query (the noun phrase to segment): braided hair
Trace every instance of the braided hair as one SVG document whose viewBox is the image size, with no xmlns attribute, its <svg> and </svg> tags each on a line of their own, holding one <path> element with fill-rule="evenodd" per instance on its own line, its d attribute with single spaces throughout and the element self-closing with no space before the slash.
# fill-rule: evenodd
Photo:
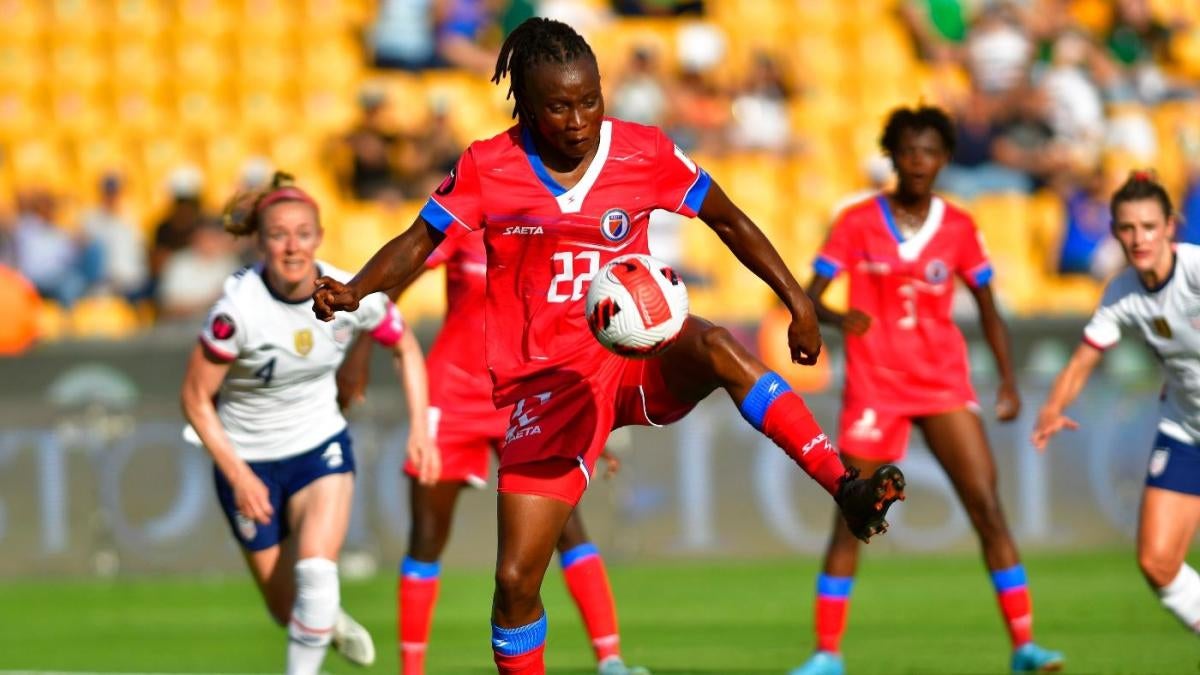
<svg viewBox="0 0 1200 675">
<path fill-rule="evenodd" d="M 1114 228 L 1117 222 L 1116 214 L 1120 205 L 1126 202 L 1153 199 L 1159 203 L 1165 218 L 1171 218 L 1174 214 L 1171 199 L 1165 188 L 1159 183 L 1155 174 L 1152 170 L 1137 170 L 1132 172 L 1127 180 L 1113 195 L 1110 204 L 1110 212 Z"/>
<path fill-rule="evenodd" d="M 585 57 L 595 64 L 595 55 L 585 40 L 571 27 L 565 23 L 540 17 L 533 17 L 523 22 L 508 35 L 500 50 L 492 82 L 499 84 L 506 75 L 510 82 L 508 96 L 515 100 L 513 117 L 520 119 L 527 100 L 526 77 L 534 67 L 543 63 L 566 64 Z"/>
</svg>

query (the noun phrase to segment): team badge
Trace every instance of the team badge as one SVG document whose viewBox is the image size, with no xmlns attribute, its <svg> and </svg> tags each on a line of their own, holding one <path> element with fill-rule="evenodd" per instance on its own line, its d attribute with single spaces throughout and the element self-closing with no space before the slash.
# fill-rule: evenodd
<svg viewBox="0 0 1200 675">
<path fill-rule="evenodd" d="M 1166 339 L 1171 339 L 1173 335 L 1171 328 L 1165 317 L 1159 316 L 1151 318 L 1151 321 L 1155 334 Z"/>
<path fill-rule="evenodd" d="M 307 356 L 312 349 L 314 343 L 313 334 L 311 329 L 306 328 L 298 330 L 294 333 L 294 344 L 296 352 L 301 356 Z"/>
<path fill-rule="evenodd" d="M 626 237 L 631 232 L 631 223 L 629 215 L 623 210 L 614 208 L 605 212 L 601 218 L 601 231 L 605 238 L 611 241 L 620 241 Z"/>
<path fill-rule="evenodd" d="M 238 533 L 244 541 L 250 542 L 255 538 L 257 531 L 256 523 L 251 519 L 240 512 L 235 512 L 235 522 Z"/>
<path fill-rule="evenodd" d="M 946 281 L 949 277 L 949 270 L 945 262 L 940 259 L 933 259 L 926 265 L 925 272 L 926 281 L 932 284 L 940 284 Z"/>
<path fill-rule="evenodd" d="M 1150 477 L 1156 478 L 1162 475 L 1167 466 L 1169 458 L 1169 450 L 1165 448 L 1157 448 L 1152 451 L 1149 462 L 1148 469 L 1148 473 Z"/>
<path fill-rule="evenodd" d="M 338 319 L 333 324 L 332 331 L 334 340 L 341 344 L 347 343 L 353 336 L 354 329 L 352 323 L 343 319 Z"/>
<path fill-rule="evenodd" d="M 228 314 L 222 313 L 218 313 L 212 318 L 210 329 L 214 337 L 218 340 L 227 340 L 236 334 L 236 327 L 234 321 Z"/>
<path fill-rule="evenodd" d="M 444 196 L 450 193 L 454 188 L 456 184 L 456 167 L 451 169 L 450 173 L 436 189 L 435 194 L 439 196 Z"/>
</svg>

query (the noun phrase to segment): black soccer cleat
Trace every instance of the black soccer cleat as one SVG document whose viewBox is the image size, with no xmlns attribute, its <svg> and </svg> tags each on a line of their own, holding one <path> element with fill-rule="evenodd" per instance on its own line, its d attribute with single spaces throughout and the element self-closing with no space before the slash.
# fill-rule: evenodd
<svg viewBox="0 0 1200 675">
<path fill-rule="evenodd" d="M 850 530 L 860 540 L 868 542 L 872 535 L 886 533 L 888 526 L 885 516 L 890 506 L 897 500 L 904 500 L 905 478 L 899 467 L 888 464 L 878 468 L 870 478 L 861 479 L 857 468 L 849 466 L 840 483 L 835 499 Z"/>
</svg>

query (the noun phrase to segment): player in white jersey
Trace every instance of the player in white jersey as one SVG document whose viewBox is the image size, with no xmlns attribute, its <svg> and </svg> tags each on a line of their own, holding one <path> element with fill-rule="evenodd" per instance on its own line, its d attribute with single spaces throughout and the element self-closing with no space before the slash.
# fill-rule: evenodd
<svg viewBox="0 0 1200 675">
<path fill-rule="evenodd" d="M 436 481 L 440 457 L 427 432 L 427 380 L 421 349 L 390 300 L 380 293 L 366 299 L 354 313 L 339 313 L 331 324 L 314 318 L 311 298 L 318 275 L 351 276 L 317 261 L 314 254 L 322 239 L 317 203 L 283 174 L 276 174 L 269 189 L 235 198 L 226 212 L 226 229 L 237 235 L 255 236 L 263 261 L 232 276 L 206 321 L 197 346 L 192 350 L 181 394 L 185 417 L 213 458 L 218 499 L 273 618 L 288 630 L 287 673 L 319 673 L 329 643 L 351 661 L 366 666 L 374 661 L 374 648 L 368 632 L 341 610 L 337 562 L 351 512 L 355 463 L 351 440 L 337 402 L 336 369 L 360 330 L 394 350 L 405 388 L 411 428 L 408 451 L 419 466 L 423 481 Z"/>
<path fill-rule="evenodd" d="M 1064 410 L 1079 394 L 1105 351 L 1117 343 L 1124 328 L 1138 333 L 1158 356 L 1167 375 L 1161 417 L 1150 458 L 1139 520 L 1138 559 L 1143 575 L 1160 597 L 1162 604 L 1195 633 L 1200 634 L 1200 576 L 1185 560 L 1190 543 L 1200 524 L 1200 303 L 1200 247 L 1173 243 L 1177 224 L 1168 194 L 1148 172 L 1137 172 L 1112 196 L 1112 232 L 1121 244 L 1129 264 L 1107 286 L 1100 305 L 1084 331 L 1083 341 L 1056 380 L 1040 412 L 1031 441 L 1041 451 L 1051 436 L 1063 429 L 1076 429 L 1078 424 L 1064 415 Z"/>
</svg>

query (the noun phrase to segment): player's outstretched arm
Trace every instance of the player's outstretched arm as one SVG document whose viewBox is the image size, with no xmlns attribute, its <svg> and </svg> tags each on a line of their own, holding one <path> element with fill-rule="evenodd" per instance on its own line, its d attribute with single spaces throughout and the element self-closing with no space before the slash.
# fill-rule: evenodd
<svg viewBox="0 0 1200 675">
<path fill-rule="evenodd" d="M 714 180 L 705 198 L 698 215 L 719 237 L 740 262 L 768 285 L 790 311 L 792 320 L 789 330 L 789 345 L 793 361 L 806 365 L 814 365 L 821 348 L 821 336 L 813 305 L 779 255 L 777 251 L 760 229 L 731 201 Z"/>
<path fill-rule="evenodd" d="M 395 367 L 404 387 L 408 411 L 410 431 L 407 450 L 418 470 L 418 479 L 421 484 L 432 485 L 440 476 L 441 464 L 440 451 L 431 437 L 429 427 L 429 417 L 428 376 L 423 353 L 413 331 L 407 329 L 393 349 Z"/>
<path fill-rule="evenodd" d="M 1021 403 L 1010 356 L 1010 344 L 1006 324 L 997 310 L 990 284 L 970 287 L 979 310 L 982 329 L 994 357 L 1000 381 L 996 404 L 997 419 L 1003 422 L 1012 421 L 1019 415 Z"/>
<path fill-rule="evenodd" d="M 1078 428 L 1078 423 L 1064 415 L 1063 411 L 1078 397 L 1091 374 L 1102 358 L 1103 351 L 1083 342 L 1076 350 L 1068 363 L 1055 379 L 1047 400 L 1041 408 L 1031 439 L 1033 444 L 1039 451 L 1043 450 L 1051 437 L 1064 428 L 1073 430 Z"/>
<path fill-rule="evenodd" d="M 234 489 L 235 501 L 240 512 L 250 518 L 264 525 L 269 523 L 273 512 L 267 488 L 253 472 L 245 461 L 238 457 L 223 428 L 212 401 L 229 369 L 229 364 L 211 359 L 198 343 L 191 352 L 181 391 L 181 401 L 183 413 L 220 470 Z"/>
<path fill-rule="evenodd" d="M 820 274 L 814 274 L 805 291 L 813 303 L 819 322 L 836 326 L 845 333 L 861 336 L 866 333 L 871 324 L 871 317 L 860 310 L 851 308 L 845 313 L 839 312 L 831 308 L 823 302 L 823 296 L 832 281 L 830 277 Z"/>
<path fill-rule="evenodd" d="M 319 278 L 313 297 L 313 310 L 317 317 L 324 321 L 332 320 L 335 311 L 352 311 L 357 309 L 359 301 L 370 293 L 389 290 L 412 279 L 421 269 L 426 258 L 444 238 L 444 234 L 419 217 L 408 229 L 384 245 L 349 282 L 344 284 L 328 277 Z"/>
</svg>

